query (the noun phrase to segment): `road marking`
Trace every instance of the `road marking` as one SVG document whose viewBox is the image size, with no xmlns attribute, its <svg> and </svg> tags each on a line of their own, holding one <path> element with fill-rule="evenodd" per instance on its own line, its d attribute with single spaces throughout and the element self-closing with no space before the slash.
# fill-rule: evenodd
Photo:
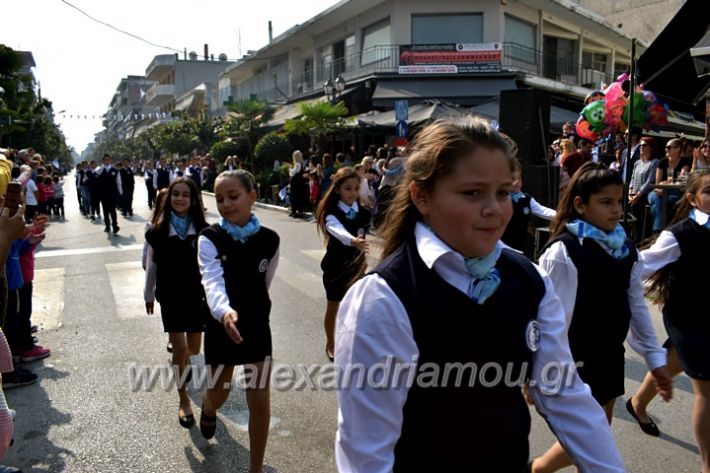
<svg viewBox="0 0 710 473">
<path fill-rule="evenodd" d="M 154 315 L 149 315 L 145 313 L 145 305 L 143 293 L 145 275 L 140 261 L 131 261 L 133 262 L 111 263 L 105 265 L 110 281 L 111 288 L 113 293 L 116 313 L 119 319 L 131 319 L 141 317 L 155 317 L 160 318 L 159 304 L 155 303 L 155 311 Z"/>
<path fill-rule="evenodd" d="M 36 258 L 41 258 L 63 256 L 72 256 L 93 254 L 115 252 L 135 250 L 143 249 L 143 243 L 140 244 L 110 246 L 90 248 L 69 249 L 59 250 L 38 251 L 35 255 Z"/>
<path fill-rule="evenodd" d="M 326 248 L 320 248 L 322 249 L 306 250 L 301 250 L 301 253 L 312 258 L 317 261 L 321 261 L 324 256 L 326 252 Z"/>
<path fill-rule="evenodd" d="M 64 277 L 65 271 L 64 267 L 40 270 L 36 270 L 33 286 L 32 322 L 45 330 L 57 329 L 60 325 L 60 315 L 62 314 L 64 306 L 64 287 L 65 279 Z"/>
<path fill-rule="evenodd" d="M 276 278 L 295 289 L 314 299 L 323 299 L 325 296 L 321 274 L 317 275 L 300 265 L 295 263 L 281 255 L 279 259 L 279 265 L 276 272 Z"/>
</svg>

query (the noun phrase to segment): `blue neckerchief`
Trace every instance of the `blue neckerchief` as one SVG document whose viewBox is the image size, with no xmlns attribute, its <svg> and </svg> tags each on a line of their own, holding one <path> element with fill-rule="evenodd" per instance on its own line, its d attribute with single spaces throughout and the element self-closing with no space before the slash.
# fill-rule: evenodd
<svg viewBox="0 0 710 473">
<path fill-rule="evenodd" d="M 248 222 L 243 227 L 229 222 L 223 218 L 220 218 L 219 224 L 235 241 L 239 241 L 245 243 L 249 237 L 257 233 L 260 229 L 260 223 L 256 216 L 252 213 Z"/>
<path fill-rule="evenodd" d="M 516 203 L 522 198 L 526 195 L 522 192 L 520 191 L 516 191 L 518 192 L 513 192 L 510 194 L 513 202 Z"/>
<path fill-rule="evenodd" d="M 353 220 L 357 215 L 357 211 L 351 208 L 346 212 L 345 211 L 345 215 L 348 220 Z"/>
<path fill-rule="evenodd" d="M 464 258 L 466 268 L 470 275 L 474 278 L 470 283 L 468 294 L 477 304 L 482 305 L 496 291 L 500 284 L 500 275 L 495 266 L 498 258 L 502 251 L 501 247 L 497 246 L 494 251 L 485 256 L 474 258 Z"/>
<path fill-rule="evenodd" d="M 690 211 L 689 218 L 693 220 L 701 226 L 702 226 L 710 231 L 710 218 L 704 212 L 694 209 Z"/>
<path fill-rule="evenodd" d="M 175 231 L 178 237 L 182 240 L 186 239 L 187 234 L 191 221 L 188 214 L 182 217 L 178 215 L 174 212 L 171 211 L 170 224 Z"/>
<path fill-rule="evenodd" d="M 384 174 L 389 177 L 392 177 L 398 175 L 403 169 L 403 164 L 400 164 L 400 165 L 389 168 L 384 170 Z"/>
<path fill-rule="evenodd" d="M 619 224 L 610 232 L 603 231 L 587 222 L 580 219 L 575 219 L 566 225 L 567 230 L 575 236 L 585 238 L 590 238 L 602 243 L 602 247 L 613 257 L 619 261 L 629 255 L 629 249 L 626 244 L 627 236 L 621 224 Z"/>
</svg>

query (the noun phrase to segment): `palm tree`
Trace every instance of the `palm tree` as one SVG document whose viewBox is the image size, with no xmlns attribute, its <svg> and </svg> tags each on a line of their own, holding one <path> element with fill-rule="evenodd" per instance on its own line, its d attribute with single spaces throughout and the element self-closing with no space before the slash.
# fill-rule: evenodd
<svg viewBox="0 0 710 473">
<path fill-rule="evenodd" d="M 223 134 L 242 136 L 246 137 L 252 174 L 255 174 L 254 151 L 258 136 L 257 136 L 259 128 L 273 117 L 275 110 L 265 101 L 254 99 L 245 99 L 225 104 L 228 110 L 238 114 L 226 122 L 220 129 Z"/>
<path fill-rule="evenodd" d="M 315 136 L 319 149 L 325 150 L 325 141 L 327 134 L 332 133 L 340 129 L 344 124 L 344 118 L 349 113 L 345 104 L 341 101 L 336 104 L 329 102 L 316 101 L 301 103 L 299 107 L 301 114 L 300 118 L 286 120 L 284 128 L 288 134 L 301 135 L 307 136 L 311 134 Z"/>
</svg>

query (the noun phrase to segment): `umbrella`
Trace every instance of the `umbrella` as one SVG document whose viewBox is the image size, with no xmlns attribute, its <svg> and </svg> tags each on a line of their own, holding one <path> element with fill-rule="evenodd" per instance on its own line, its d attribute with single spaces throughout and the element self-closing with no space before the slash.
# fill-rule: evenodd
<svg viewBox="0 0 710 473">
<path fill-rule="evenodd" d="M 407 123 L 409 127 L 420 127 L 432 121 L 439 119 L 456 119 L 471 114 L 469 109 L 461 107 L 439 100 L 426 100 L 409 107 Z M 358 125 L 364 127 L 392 128 L 396 127 L 397 123 L 394 110 L 385 112 L 370 112 L 362 114 L 357 117 Z"/>
<path fill-rule="evenodd" d="M 710 29 L 708 29 L 703 37 L 694 47 L 690 49 L 690 54 L 693 60 L 698 77 L 701 77 L 710 75 Z"/>
</svg>

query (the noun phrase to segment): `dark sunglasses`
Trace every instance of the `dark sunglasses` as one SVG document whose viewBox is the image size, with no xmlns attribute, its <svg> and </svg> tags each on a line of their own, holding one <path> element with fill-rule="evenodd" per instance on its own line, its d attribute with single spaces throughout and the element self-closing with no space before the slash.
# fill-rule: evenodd
<svg viewBox="0 0 710 473">
<path fill-rule="evenodd" d="M 700 147 L 703 149 L 710 147 L 710 145 L 704 144 Z"/>
</svg>

